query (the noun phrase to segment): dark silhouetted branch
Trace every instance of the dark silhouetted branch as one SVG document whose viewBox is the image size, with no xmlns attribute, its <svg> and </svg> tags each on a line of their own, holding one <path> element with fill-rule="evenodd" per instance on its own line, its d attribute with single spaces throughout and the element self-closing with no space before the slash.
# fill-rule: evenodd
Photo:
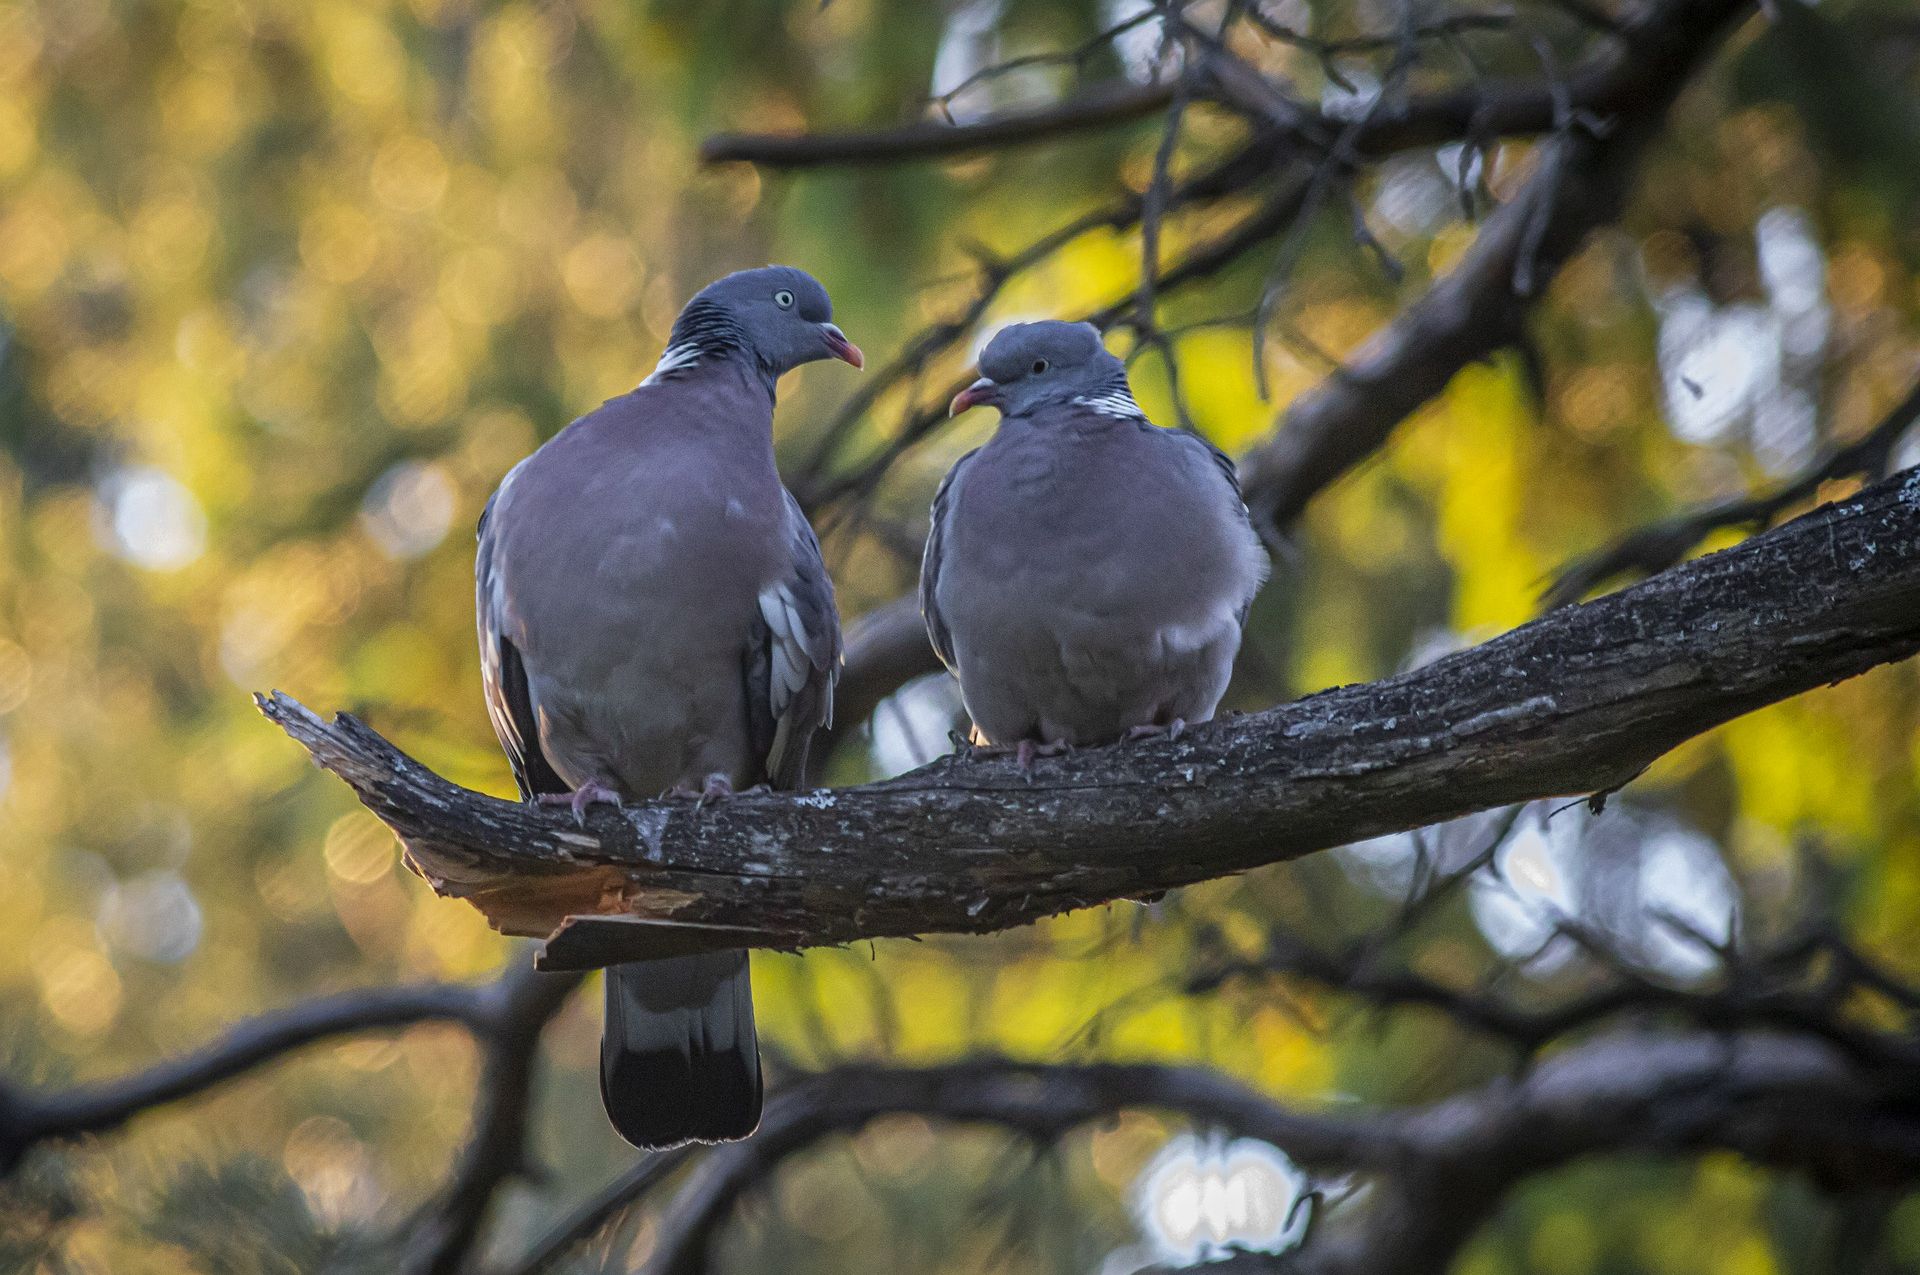
<svg viewBox="0 0 1920 1275">
<path fill-rule="evenodd" d="M 1388 1121 L 1292 1111 L 1222 1073 L 1205 1068 L 1143 1064 L 1038 1065 L 988 1059 L 921 1069 L 850 1066 L 806 1080 L 778 1096 L 755 1138 L 707 1154 L 663 1214 L 661 1233 L 644 1275 L 693 1275 L 705 1269 L 707 1248 L 743 1193 L 767 1178 L 783 1161 L 830 1134 L 855 1131 L 885 1114 L 915 1114 L 953 1122 L 992 1124 L 1044 1145 L 1089 1122 L 1132 1108 L 1177 1113 L 1205 1126 L 1273 1143 L 1307 1167 L 1390 1169 L 1419 1151 Z"/>
<path fill-rule="evenodd" d="M 1868 1069 L 1821 1041 L 1755 1032 L 1663 1036 L 1624 1032 L 1597 1038 L 1552 1056 L 1524 1075 L 1505 1078 L 1423 1108 L 1340 1110 L 1337 1114 L 1296 1111 L 1211 1070 L 1171 1065 L 1029 1064 L 986 1058 L 926 1068 L 849 1066 L 809 1077 L 777 1094 L 755 1138 L 708 1151 L 658 1217 L 659 1229 L 645 1275 L 690 1275 L 706 1269 L 714 1239 L 745 1194 L 764 1186 L 783 1163 L 832 1135 L 854 1133 L 882 1116 L 910 1114 L 946 1122 L 993 1125 L 1040 1144 L 1126 1109 L 1180 1115 L 1204 1127 L 1272 1143 L 1320 1179 L 1358 1172 L 1373 1188 L 1314 1226 L 1301 1249 L 1277 1257 L 1249 1255 L 1237 1269 L 1325 1275 L 1427 1275 L 1441 1269 L 1524 1178 L 1594 1154 L 1729 1149 L 1767 1166 L 1805 1171 L 1833 1188 L 1908 1183 L 1920 1178 L 1920 1125 L 1912 1073 Z M 659 1186 L 665 1175 L 636 1171 L 597 1200 L 596 1224 Z M 558 1252 L 550 1239 L 519 1275 L 546 1269 Z M 580 1238 L 585 1232 L 564 1227 L 555 1237 Z"/>
<path fill-rule="evenodd" d="M 1176 87 L 1231 100 L 1256 124 L 1253 136 L 1236 150 L 1165 194 L 1164 212 L 1258 191 L 1316 156 L 1344 176 L 1349 165 L 1413 148 L 1463 140 L 1484 146 L 1500 137 L 1613 128 L 1617 119 L 1658 121 L 1670 96 L 1712 49 L 1714 33 L 1750 6 L 1750 0 L 1674 0 L 1648 10 L 1613 44 L 1562 83 L 1480 84 L 1429 94 L 1381 95 L 1355 119 L 1305 106 L 1218 44 L 1192 75 L 1147 88 L 1160 110 L 1173 104 Z M 985 262 L 986 282 L 954 317 L 929 325 L 909 340 L 901 356 L 875 371 L 829 425 L 824 442 L 795 475 L 795 490 L 810 511 L 852 493 L 864 493 L 899 456 L 941 424 L 945 402 L 964 382 L 944 386 L 931 404 L 914 410 L 877 455 L 828 480 L 826 469 L 852 426 L 892 390 L 964 340 L 1005 285 L 1085 232 L 1103 228 L 1122 232 L 1140 223 L 1146 200 L 1129 191 L 1109 206 L 1083 215 L 1002 261 Z M 952 142 L 959 133 L 990 149 L 995 130 L 1008 120 L 953 127 L 929 123 L 881 134 L 716 139 L 710 158 L 752 159 L 787 164 L 857 153 L 864 162 L 889 162 L 918 154 L 917 145 Z M 1287 217 L 1246 223 L 1263 233 L 1226 236 L 1235 249 L 1207 271 L 1217 270 L 1285 231 L 1301 208 L 1303 187 L 1292 195 Z M 1518 215 L 1527 266 L 1536 252 L 1557 249 L 1554 225 Z M 1286 503 L 1304 503 L 1300 479 L 1278 464 L 1270 485 L 1287 485 Z M 1512 340 L 1504 335 L 1491 346 L 1475 345 L 1455 354 L 1458 368 Z M 1127 309 L 1118 303 L 1087 317 L 1104 327 Z M 1402 416 L 1444 386 L 1446 375 L 1398 410 Z M 1419 384 L 1430 384 L 1449 353 L 1440 349 Z M 1515 332 L 1526 305 L 1519 303 L 1498 330 Z M 1395 409 L 1385 400 L 1357 404 L 1376 415 Z M 1434 307 L 1461 301 L 1458 290 L 1438 296 Z M 1371 428 L 1381 441 L 1398 416 Z M 1330 400 L 1318 412 L 1358 410 Z M 1583 152 L 1566 157 L 1575 168 L 1590 158 Z"/>
<path fill-rule="evenodd" d="M 1706 504 L 1687 513 L 1635 530 L 1609 546 L 1565 566 L 1544 595 L 1543 605 L 1551 609 L 1571 602 L 1624 575 L 1655 573 L 1678 563 L 1716 532 L 1732 529 L 1752 531 L 1765 528 L 1794 506 L 1814 498 L 1825 483 L 1857 479 L 1874 480 L 1886 474 L 1896 444 L 1920 419 L 1920 383 L 1870 432 L 1853 442 L 1826 452 L 1801 474 L 1763 494 Z"/>
<path fill-rule="evenodd" d="M 1592 230 L 1615 219 L 1645 146 L 1656 136 L 1671 102 L 1725 30 L 1752 10 L 1748 0 L 1685 0 L 1651 9 L 1626 31 L 1609 73 L 1618 94 L 1633 86 L 1600 130 L 1574 110 L 1541 149 L 1536 170 L 1516 197 L 1491 216 L 1460 263 L 1349 359 L 1347 364 L 1289 405 L 1271 439 L 1241 458 L 1255 516 L 1277 528 L 1293 522 L 1312 496 L 1380 448 L 1402 420 L 1445 388 L 1459 370 L 1521 340 L 1532 304 Z"/>
<path fill-rule="evenodd" d="M 996 930 L 1075 908 L 1142 896 L 1353 841 L 1549 795 L 1612 791 L 1674 745 L 1742 713 L 1920 650 L 1920 474 L 1907 474 L 1622 592 L 1554 613 L 1499 638 L 1382 682 L 1333 690 L 1256 714 L 1227 718 L 1181 739 L 1082 751 L 1021 773 L 1011 761 L 949 759 L 897 779 L 829 792 L 743 795 L 705 810 L 671 798 L 595 814 L 580 828 L 559 814 L 466 791 L 436 776 L 349 716 L 327 722 L 285 696 L 261 697 L 262 708 L 402 837 L 411 864 L 442 893 L 468 899 L 507 933 L 545 934 L 576 917 L 543 958 L 562 968 L 717 947 L 793 947 L 932 932 Z"/>
<path fill-rule="evenodd" d="M 744 161 L 775 169 L 831 165 L 870 165 L 949 157 L 1030 144 L 1073 133 L 1123 124 L 1158 112 L 1170 102 L 1172 91 L 1169 84 L 1136 85 L 1130 82 L 1100 86 L 1044 107 L 996 115 L 960 125 L 928 120 L 893 128 L 829 134 L 722 134 L 709 138 L 701 147 L 701 158 L 708 163 Z"/>
<path fill-rule="evenodd" d="M 577 973 L 542 973 L 521 966 L 485 991 L 489 1001 L 488 1030 L 480 1036 L 483 1059 L 474 1126 L 446 1186 L 403 1227 L 400 1236 L 404 1254 L 399 1269 L 409 1275 L 456 1275 L 465 1268 L 499 1188 L 512 1178 L 529 1175 L 528 1122 L 541 1035 L 584 977 Z"/>
<path fill-rule="evenodd" d="M 1401 421 L 1440 392 L 1460 370 L 1521 338 L 1532 303 L 1590 230 L 1614 216 L 1640 154 L 1678 90 L 1714 49 L 1721 34 L 1751 9 L 1750 0 L 1669 0 L 1619 28 L 1620 39 L 1562 85 L 1484 86 L 1373 103 L 1348 140 L 1356 157 L 1373 157 L 1406 147 L 1560 129 L 1543 149 L 1539 169 L 1515 200 L 1492 216 L 1463 262 L 1364 345 L 1352 361 L 1292 403 L 1269 438 L 1241 459 L 1248 505 L 1270 526 L 1292 522 L 1316 493 L 1385 444 Z M 1306 191 L 1298 133 L 1269 127 L 1211 169 L 1170 192 L 1167 207 L 1212 200 L 1283 172 L 1285 185 L 1268 210 L 1189 258 L 1205 270 L 1171 272 L 1172 281 L 1202 277 L 1285 231 Z M 1087 228 L 1131 228 L 1143 212 L 1140 196 L 1128 195 L 1116 206 L 1081 219 L 989 272 L 988 283 L 958 317 L 920 333 L 903 357 L 871 381 L 829 432 L 835 441 L 893 385 L 903 382 L 964 339 L 1006 282 Z M 873 620 L 869 641 L 850 651 L 845 683 L 850 704 L 865 711 L 909 678 L 938 668 L 910 621 L 912 603 L 902 599 Z M 927 406 L 913 410 L 877 454 L 827 480 L 823 467 L 831 442 L 796 481 L 808 508 L 872 489 L 893 462 L 940 426 L 956 380 Z M 1352 122 L 1315 116 L 1314 135 L 1333 139 Z M 1110 324 L 1128 311 L 1123 300 L 1085 317 Z M 865 719 L 850 707 L 841 712 L 841 732 Z M 1278 109 L 1269 96 L 1257 114 Z"/>
<path fill-rule="evenodd" d="M 487 987 L 432 984 L 359 990 L 315 999 L 239 1023 L 220 1039 L 189 1054 L 123 1078 L 42 1094 L 9 1086 L 0 1092 L 0 1174 L 10 1170 L 26 1150 L 38 1142 L 109 1132 L 147 1110 L 196 1095 L 306 1045 L 337 1036 L 437 1020 L 457 1022 L 475 1031 L 485 1030 L 492 1019 Z"/>
<path fill-rule="evenodd" d="M 667 1151 L 645 1154 L 633 1166 L 576 1209 L 532 1246 L 524 1257 L 510 1268 L 514 1275 L 542 1275 L 581 1244 L 592 1238 L 613 1218 L 633 1202 L 649 1193 L 699 1155 L 704 1148 L 697 1144 L 685 1144 Z"/>
<path fill-rule="evenodd" d="M 494 983 L 477 985 L 432 984 L 359 990 L 316 999 L 242 1022 L 219 1040 L 189 1054 L 120 1079 L 48 1093 L 0 1086 L 0 1177 L 16 1167 L 26 1152 L 41 1143 L 112 1131 L 146 1111 L 195 1096 L 310 1044 L 344 1035 L 439 1021 L 457 1023 L 471 1032 L 484 1054 L 474 1129 L 445 1186 L 393 1240 L 405 1254 L 396 1269 L 428 1275 L 447 1275 L 464 1269 L 498 1187 L 526 1170 L 526 1138 L 532 1079 L 541 1033 L 583 978 L 579 973 L 541 973 L 518 963 Z"/>
<path fill-rule="evenodd" d="M 773 170 L 891 164 L 1007 150 L 1072 133 L 1130 123 L 1165 110 L 1175 97 L 1175 79 L 1147 84 L 1109 83 L 1041 107 L 1006 112 L 959 124 L 925 120 L 888 128 L 834 132 L 718 134 L 704 142 L 700 157 L 707 163 L 745 162 Z M 1554 130 L 1562 104 L 1595 115 L 1633 108 L 1636 95 L 1654 80 L 1640 75 L 1635 58 L 1612 49 L 1569 78 L 1564 93 L 1538 81 L 1495 81 L 1407 96 L 1376 111 L 1350 142 L 1356 157 L 1377 158 L 1402 150 L 1474 138 L 1525 136 Z M 1294 99 L 1266 77 L 1239 60 L 1216 59 L 1194 74 L 1194 94 L 1232 108 L 1253 124 L 1264 163 L 1327 147 L 1349 122 L 1339 114 Z"/>
<path fill-rule="evenodd" d="M 1260 959 L 1223 964 L 1188 981 L 1188 993 L 1203 994 L 1231 979 L 1280 975 L 1301 979 L 1380 1010 L 1421 1007 L 1438 1013 L 1458 1026 L 1499 1039 L 1527 1055 L 1623 1017 L 1665 1017 L 1692 1027 L 1717 1029 L 1776 1028 L 1825 1039 L 1863 1064 L 1920 1070 L 1920 1033 L 1913 1032 L 1913 989 L 1894 982 L 1846 942 L 1833 935 L 1800 936 L 1753 953 L 1730 952 L 1711 982 L 1699 987 L 1659 982 L 1613 960 L 1616 971 L 1603 985 L 1539 1006 L 1527 1006 L 1491 990 L 1450 987 L 1413 970 L 1379 966 L 1365 942 L 1346 952 L 1321 952 L 1289 935 L 1275 931 Z M 1857 993 L 1868 991 L 1888 998 L 1905 1022 L 1902 1032 L 1865 1029 L 1845 1013 Z M 1598 936 L 1585 935 L 1588 947 L 1602 943 Z"/>
</svg>

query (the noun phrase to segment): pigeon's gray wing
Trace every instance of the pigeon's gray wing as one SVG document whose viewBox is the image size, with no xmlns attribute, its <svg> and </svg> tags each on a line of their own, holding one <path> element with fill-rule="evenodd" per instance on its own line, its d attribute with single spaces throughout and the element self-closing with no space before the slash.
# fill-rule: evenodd
<svg viewBox="0 0 1920 1275">
<path fill-rule="evenodd" d="M 944 563 L 944 539 L 952 487 L 961 470 L 976 453 L 976 449 L 962 456 L 947 473 L 936 492 L 931 509 L 929 534 L 924 549 L 919 585 L 919 602 L 922 615 L 932 647 L 944 665 L 957 672 L 951 630 L 939 608 L 938 597 L 938 582 Z"/>
<path fill-rule="evenodd" d="M 1253 531 L 1251 516 L 1239 480 L 1236 463 L 1223 451 L 1203 436 L 1185 427 L 1162 431 L 1184 446 L 1201 450 L 1225 480 L 1226 493 L 1230 498 L 1230 511 L 1249 531 Z M 1249 592 L 1240 605 L 1238 615 L 1240 623 L 1244 626 L 1253 600 L 1254 592 Z M 1257 591 L 1259 580 L 1253 587 Z"/>
<path fill-rule="evenodd" d="M 841 632 L 833 588 L 813 529 L 790 492 L 784 492 L 785 528 L 790 570 L 760 591 L 758 618 L 749 637 L 744 665 L 749 726 L 755 751 L 765 758 L 766 779 L 777 789 L 792 789 L 804 781 L 809 747 L 816 730 L 832 724 L 834 690 L 842 658 Z"/>
<path fill-rule="evenodd" d="M 1183 445 L 1198 449 L 1204 453 L 1224 478 L 1232 496 L 1234 506 L 1245 516 L 1247 512 L 1235 462 L 1225 452 L 1197 432 L 1184 428 L 1172 428 L 1161 431 L 1165 434 L 1180 441 Z"/>
<path fill-rule="evenodd" d="M 541 794 L 570 792 L 571 786 L 560 777 L 541 750 L 527 678 L 519 652 L 504 633 L 502 596 L 494 568 L 496 541 L 491 519 L 497 494 L 489 500 L 479 524 L 476 563 L 476 612 L 484 695 L 491 724 L 508 758 L 523 801 Z"/>
</svg>

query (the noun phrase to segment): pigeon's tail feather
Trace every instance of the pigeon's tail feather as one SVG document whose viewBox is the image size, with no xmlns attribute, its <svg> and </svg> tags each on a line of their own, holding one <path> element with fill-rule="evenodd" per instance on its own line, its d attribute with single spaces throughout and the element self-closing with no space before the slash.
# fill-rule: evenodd
<svg viewBox="0 0 1920 1275">
<path fill-rule="evenodd" d="M 747 952 L 732 951 L 627 963 L 606 970 L 606 1016 L 601 1055 L 601 1092 L 608 1116 L 622 1137 L 639 1148 L 658 1149 L 693 1140 L 709 1142 L 743 1139 L 757 1128 L 762 1110 L 762 1085 Z"/>
</svg>

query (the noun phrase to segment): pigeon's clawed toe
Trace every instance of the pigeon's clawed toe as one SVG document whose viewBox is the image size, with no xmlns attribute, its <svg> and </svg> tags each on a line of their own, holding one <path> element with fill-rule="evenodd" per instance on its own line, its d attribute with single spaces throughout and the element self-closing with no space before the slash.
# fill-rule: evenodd
<svg viewBox="0 0 1920 1275">
<path fill-rule="evenodd" d="M 618 793 L 611 788 L 597 781 L 592 781 L 568 793 L 541 793 L 536 799 L 538 805 L 557 807 L 564 806 L 570 810 L 577 825 L 585 827 L 586 811 L 593 805 L 598 804 L 610 805 L 619 810 L 622 803 Z"/>
<path fill-rule="evenodd" d="M 1030 781 L 1035 758 L 1067 755 L 1072 751 L 1072 746 L 1064 741 L 1054 741 L 1046 742 L 1030 739 L 1021 739 L 1015 747 L 1014 751 L 1019 769 Z"/>
<path fill-rule="evenodd" d="M 1187 725 L 1183 718 L 1175 717 L 1165 724 L 1141 724 L 1130 727 L 1123 739 L 1129 742 L 1163 738 L 1170 742 L 1179 740 L 1185 732 Z"/>
<path fill-rule="evenodd" d="M 708 804 L 718 802 L 734 795 L 735 791 L 730 779 L 724 772 L 714 772 L 704 778 L 695 809 L 703 808 Z"/>
</svg>

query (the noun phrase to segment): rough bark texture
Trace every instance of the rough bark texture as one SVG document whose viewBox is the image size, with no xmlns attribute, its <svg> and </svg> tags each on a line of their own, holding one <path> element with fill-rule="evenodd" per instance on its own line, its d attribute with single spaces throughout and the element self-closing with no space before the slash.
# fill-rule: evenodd
<svg viewBox="0 0 1920 1275">
<path fill-rule="evenodd" d="M 441 780 L 351 717 L 328 723 L 285 696 L 262 697 L 260 705 L 400 835 L 412 865 L 442 893 L 467 898 L 507 933 L 543 935 L 576 918 L 548 944 L 542 963 L 560 969 L 716 946 L 802 947 L 874 937 L 993 930 L 1113 899 L 1135 898 L 1365 838 L 1538 797 L 1611 791 L 1675 745 L 1737 715 L 1920 650 L 1920 471 L 1910 471 L 1726 551 L 1676 568 L 1624 592 L 1561 610 L 1487 643 L 1379 683 L 1341 688 L 1164 740 L 1043 759 L 1027 777 L 1009 761 L 950 758 L 894 780 L 839 791 L 743 795 L 704 809 L 673 799 L 593 813 L 583 829 L 558 814 L 481 796 Z"/>
</svg>

